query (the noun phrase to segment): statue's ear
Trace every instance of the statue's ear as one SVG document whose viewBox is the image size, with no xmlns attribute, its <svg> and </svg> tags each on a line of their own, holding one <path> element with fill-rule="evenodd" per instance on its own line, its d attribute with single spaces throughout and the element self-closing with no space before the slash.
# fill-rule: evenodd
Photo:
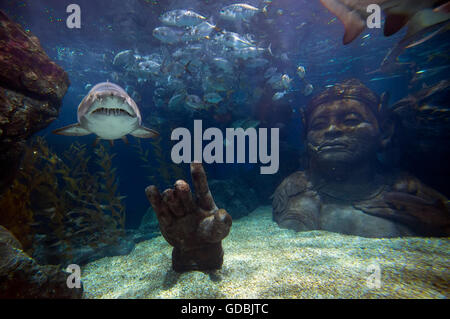
<svg viewBox="0 0 450 319">
<path fill-rule="evenodd" d="M 380 128 L 380 147 L 383 149 L 387 147 L 391 141 L 393 137 L 395 130 L 395 122 L 393 118 L 392 117 L 388 117 L 381 123 Z"/>
<path fill-rule="evenodd" d="M 378 111 L 382 119 L 382 123 L 380 123 L 380 132 L 381 130 L 380 139 L 380 147 L 383 149 L 387 147 L 391 141 L 393 137 L 395 130 L 395 121 L 388 107 L 389 96 L 388 92 L 383 92 L 380 98 L 380 102 Z"/>
</svg>

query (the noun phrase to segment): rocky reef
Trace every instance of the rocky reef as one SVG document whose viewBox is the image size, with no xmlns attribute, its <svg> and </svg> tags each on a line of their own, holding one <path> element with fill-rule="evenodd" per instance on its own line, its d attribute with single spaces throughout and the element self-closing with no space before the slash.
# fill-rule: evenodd
<svg viewBox="0 0 450 319">
<path fill-rule="evenodd" d="M 62 271 L 59 267 L 50 265 L 42 266 L 22 251 L 22 246 L 18 240 L 8 231 L 0 225 L 0 298 L 81 298 L 83 292 L 82 288 L 68 288 L 67 281 L 69 274 Z"/>
<path fill-rule="evenodd" d="M 0 11 L 0 142 L 0 165 L 2 169 L 0 173 L 0 193 L 2 193 L 14 178 L 26 139 L 36 132 L 46 127 L 57 117 L 62 99 L 66 92 L 69 85 L 68 75 L 65 71 L 49 59 L 40 44 L 38 39 L 9 18 L 4 12 Z"/>
<path fill-rule="evenodd" d="M 104 258 L 91 263 L 82 268 L 82 278 L 85 290 L 84 298 L 450 298 L 450 276 L 448 266 L 450 259 L 450 242 L 448 238 L 419 238 L 415 237 L 380 239 L 365 238 L 322 231 L 297 232 L 280 228 L 272 221 L 271 206 L 259 207 L 249 215 L 234 222 L 229 236 L 223 240 L 224 262 L 220 270 L 213 272 L 203 272 L 193 271 L 177 275 L 171 268 L 171 247 L 161 236 L 141 243 L 128 255 Z M 374 280 L 379 273 L 379 282 Z"/>
<path fill-rule="evenodd" d="M 7 226 L 4 221 L 13 222 L 13 232 L 0 225 L 0 298 L 81 298 L 83 289 L 68 289 L 66 282 L 68 275 L 57 266 L 43 266 L 24 252 L 23 242 L 28 248 L 31 244 L 24 235 L 19 242 L 13 233 L 22 234 L 29 233 L 34 214 L 28 209 L 29 199 L 21 196 L 24 192 L 30 194 L 30 190 L 39 183 L 31 183 L 24 188 L 18 182 L 14 183 L 24 152 L 27 139 L 35 133 L 48 125 L 57 117 L 62 100 L 69 86 L 68 74 L 48 58 L 40 44 L 38 39 L 9 18 L 4 12 L 0 11 L 0 168 L 0 198 L 2 209 L 0 224 Z M 30 177 L 30 181 L 42 180 L 35 175 Z M 37 152 L 30 151 L 28 155 L 35 156 Z"/>
</svg>

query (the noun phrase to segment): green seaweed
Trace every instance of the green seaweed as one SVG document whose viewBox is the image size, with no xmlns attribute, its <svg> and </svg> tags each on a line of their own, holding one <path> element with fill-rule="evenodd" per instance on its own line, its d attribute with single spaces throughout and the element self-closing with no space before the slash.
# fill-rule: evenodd
<svg viewBox="0 0 450 319">
<path fill-rule="evenodd" d="M 118 185 L 119 181 L 116 175 L 116 169 L 111 165 L 114 154 L 110 155 L 102 145 L 94 151 L 99 170 L 91 170 L 93 161 L 86 146 L 77 142 L 72 144 L 60 157 L 50 150 L 44 138 L 36 137 L 26 145 L 18 174 L 8 191 L 4 193 L 0 199 L 2 210 L 0 214 L 0 224 L 9 229 L 19 240 L 28 253 L 32 253 L 33 242 L 38 241 L 49 248 L 64 247 L 65 255 L 59 257 L 67 260 L 71 258 L 71 247 L 75 245 L 88 245 L 95 247 L 99 243 L 115 243 L 123 233 L 125 222 L 125 208 L 122 204 L 123 197 L 118 192 Z"/>
<path fill-rule="evenodd" d="M 116 168 L 112 168 L 112 159 L 117 155 L 115 154 L 110 155 L 106 150 L 102 144 L 98 144 L 100 145 L 94 150 L 98 158 L 96 162 L 103 170 L 97 173 L 102 177 L 103 181 L 100 185 L 104 192 L 99 194 L 101 199 L 105 201 L 107 209 L 111 212 L 112 216 L 120 226 L 123 229 L 125 226 L 125 207 L 121 201 L 126 197 L 120 195 L 118 191 L 119 180 L 116 176 Z M 98 205 L 99 209 L 101 207 Z"/>
<path fill-rule="evenodd" d="M 140 166 L 145 169 L 147 173 L 147 178 L 149 182 L 155 185 L 164 187 L 171 184 L 175 180 L 182 179 L 186 180 L 186 175 L 181 166 L 174 164 L 168 154 L 170 154 L 170 150 L 163 149 L 162 140 L 160 136 L 159 138 L 150 140 L 152 147 L 148 149 L 144 150 L 140 139 L 133 145 L 140 159 L 144 163 Z"/>
</svg>

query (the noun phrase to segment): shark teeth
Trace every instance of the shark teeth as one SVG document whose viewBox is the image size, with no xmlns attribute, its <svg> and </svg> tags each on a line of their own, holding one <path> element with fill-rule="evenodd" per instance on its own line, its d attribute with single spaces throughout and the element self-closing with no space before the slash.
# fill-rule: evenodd
<svg viewBox="0 0 450 319">
<path fill-rule="evenodd" d="M 94 114 L 98 114 L 107 115 L 118 116 L 127 115 L 125 116 L 135 117 L 127 111 L 123 109 L 115 108 L 98 108 L 91 113 Z"/>
</svg>

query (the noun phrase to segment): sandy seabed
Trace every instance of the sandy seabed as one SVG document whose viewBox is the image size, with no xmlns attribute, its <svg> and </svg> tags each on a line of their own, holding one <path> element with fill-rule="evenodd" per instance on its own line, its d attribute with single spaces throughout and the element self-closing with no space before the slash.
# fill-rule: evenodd
<svg viewBox="0 0 450 319">
<path fill-rule="evenodd" d="M 450 298 L 450 238 L 415 238 L 375 239 L 344 235 L 323 231 L 296 232 L 280 228 L 272 221 L 271 206 L 263 206 L 255 210 L 247 217 L 234 221 L 230 234 L 223 242 L 225 254 L 222 269 L 211 273 L 193 272 L 178 274 L 171 270 L 171 246 L 160 236 L 138 244 L 129 255 L 104 258 L 90 263 L 82 267 L 82 278 L 85 298 Z"/>
</svg>

